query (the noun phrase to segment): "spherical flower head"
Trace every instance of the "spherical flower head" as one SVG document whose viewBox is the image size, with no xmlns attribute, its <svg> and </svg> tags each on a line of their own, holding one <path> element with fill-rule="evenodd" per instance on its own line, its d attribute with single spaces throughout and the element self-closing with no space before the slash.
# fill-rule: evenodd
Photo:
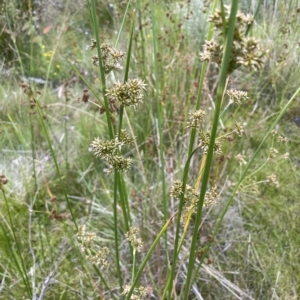
<svg viewBox="0 0 300 300">
<path fill-rule="evenodd" d="M 204 203 L 204 207 L 208 208 L 215 205 L 219 202 L 219 194 L 217 192 L 217 186 L 215 186 L 208 192 L 206 192 Z"/>
<path fill-rule="evenodd" d="M 190 113 L 190 115 L 189 119 L 187 123 L 187 128 L 195 128 L 199 127 L 199 125 L 203 122 L 205 114 L 206 114 L 205 111 L 201 110 L 198 110 L 193 113 Z"/>
<path fill-rule="evenodd" d="M 229 97 L 231 103 L 235 103 L 235 104 L 239 105 L 248 100 L 248 93 L 244 91 L 237 90 L 233 89 L 235 90 L 230 90 L 226 91 L 226 93 Z"/>
<path fill-rule="evenodd" d="M 143 97 L 143 92 L 146 88 L 146 85 L 142 80 L 138 79 L 129 79 L 128 81 L 124 83 L 116 82 L 112 88 L 107 90 L 107 91 L 106 95 L 110 98 L 111 98 L 121 103 L 122 105 L 127 106 L 133 106 L 135 109 L 139 103 L 142 103 Z"/>
<path fill-rule="evenodd" d="M 199 134 L 199 141 L 200 139 L 199 147 L 205 152 L 203 153 L 207 153 L 209 147 L 210 139 L 210 133 L 209 131 L 203 132 L 205 131 L 200 131 Z M 221 143 L 217 140 L 216 139 L 214 146 L 214 153 L 218 155 L 220 155 L 222 152 L 222 147 Z"/>
<path fill-rule="evenodd" d="M 147 297 L 148 300 L 150 295 L 151 295 L 152 289 L 151 287 L 145 287 L 141 286 L 138 288 L 134 288 L 133 294 L 131 295 L 130 300 L 139 300 L 146 299 L 145 297 Z M 131 288 L 131 286 L 129 285 L 124 285 L 122 295 L 125 296 L 128 294 Z"/>
<path fill-rule="evenodd" d="M 89 249 L 93 246 L 94 241 L 96 237 L 96 234 L 92 232 L 87 232 L 85 224 L 81 226 L 79 226 L 77 234 L 77 239 L 80 244 L 80 248 L 82 252 L 83 252 Z"/>
<path fill-rule="evenodd" d="M 115 170 L 119 172 L 121 171 L 122 172 L 128 171 L 131 167 L 132 163 L 132 159 L 128 158 L 124 158 L 123 156 L 119 155 L 115 155 L 111 157 L 110 156 L 110 161 L 108 161 L 112 166 L 111 168 L 107 170 L 108 171 L 106 172 L 110 174 L 113 170 Z"/>
<path fill-rule="evenodd" d="M 131 158 L 125 158 L 120 155 L 121 150 L 123 145 L 133 145 L 135 138 L 128 135 L 125 130 L 121 130 L 120 134 L 113 139 L 109 140 L 104 140 L 97 138 L 93 141 L 91 145 L 92 145 L 93 151 L 96 156 L 101 158 L 107 162 L 111 166 L 106 172 L 110 175 L 114 170 L 119 171 L 126 171 L 131 168 L 132 160 Z"/>
<path fill-rule="evenodd" d="M 259 70 L 263 65 L 268 51 L 260 48 L 258 41 L 252 38 L 247 38 L 246 33 L 253 21 L 253 17 L 250 15 L 246 15 L 238 12 L 235 24 L 233 42 L 229 66 L 228 73 L 232 73 L 236 69 L 242 66 L 252 70 Z M 221 10 L 215 10 L 213 15 L 209 19 L 210 22 L 214 23 L 216 34 L 216 41 L 214 40 L 206 41 L 203 48 L 203 51 L 200 55 L 200 61 L 210 61 L 215 63 L 220 66 L 222 63 L 222 59 L 224 40 L 224 29 L 227 30 L 229 24 L 230 14 L 229 6 L 224 6 L 225 15 Z"/>
<path fill-rule="evenodd" d="M 213 39 L 206 41 L 203 47 L 203 52 L 200 53 L 200 60 L 203 61 L 210 61 L 214 62 L 219 65 L 221 64 L 222 60 L 223 50 L 223 46 L 219 44 Z"/>
<path fill-rule="evenodd" d="M 170 195 L 175 198 L 179 198 L 182 194 L 183 193 L 182 182 L 178 180 L 176 180 L 173 185 Z"/>
<path fill-rule="evenodd" d="M 117 71 L 122 69 L 122 67 L 119 62 L 120 59 L 124 58 L 125 54 L 124 52 L 120 51 L 119 51 L 105 43 L 102 43 L 100 46 L 104 72 L 106 74 L 110 73 L 112 71 Z M 99 64 L 99 60 L 98 56 L 93 56 L 92 59 L 92 63 L 95 67 Z M 91 51 L 92 50 L 97 46 L 96 40 L 92 39 L 92 44 L 88 47 Z"/>
<path fill-rule="evenodd" d="M 109 253 L 109 249 L 107 247 L 103 247 L 94 254 L 87 255 L 87 258 L 94 264 L 98 266 L 107 267 L 108 267 L 109 264 L 108 263 L 107 257 Z"/>
<path fill-rule="evenodd" d="M 106 140 L 106 141 L 99 138 L 96 138 L 92 143 L 91 145 L 93 149 L 94 154 L 98 157 L 100 157 L 107 160 L 110 156 L 115 154 L 115 153 L 122 145 L 123 144 L 116 139 L 110 140 Z"/>
<path fill-rule="evenodd" d="M 139 229 L 135 227 L 132 227 L 125 235 L 128 240 L 135 249 L 139 252 L 141 252 L 143 244 L 143 243 L 142 239 L 138 237 L 139 231 Z"/>
<path fill-rule="evenodd" d="M 257 71 L 263 67 L 268 50 L 262 49 L 261 49 L 258 41 L 253 38 L 244 38 L 242 41 L 242 47 L 243 51 L 239 53 L 238 57 L 237 58 L 237 63 L 248 68 L 252 70 Z"/>
<path fill-rule="evenodd" d="M 118 137 L 117 137 L 119 141 L 123 143 L 123 144 L 132 145 L 134 144 L 135 138 L 135 137 L 130 136 L 126 131 L 124 128 L 120 133 Z"/>
<path fill-rule="evenodd" d="M 185 224 L 191 210 L 194 213 L 196 213 L 198 203 L 199 199 L 199 194 L 193 190 L 192 186 L 191 186 L 187 184 L 185 188 L 185 190 L 183 198 L 183 209 L 182 214 L 180 220 L 182 224 Z M 183 195 L 183 186 L 182 182 L 178 180 L 174 182 L 171 193 L 171 196 L 178 199 L 179 198 Z"/>
</svg>

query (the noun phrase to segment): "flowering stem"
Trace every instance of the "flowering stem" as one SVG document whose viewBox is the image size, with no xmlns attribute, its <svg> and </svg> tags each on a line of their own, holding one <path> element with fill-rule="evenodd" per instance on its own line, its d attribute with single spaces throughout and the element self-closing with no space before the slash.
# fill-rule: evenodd
<svg viewBox="0 0 300 300">
<path fill-rule="evenodd" d="M 184 171 L 183 173 L 182 188 L 182 192 L 180 198 L 178 210 L 177 214 L 176 229 L 176 236 L 175 238 L 173 259 L 171 271 L 165 288 L 164 293 L 165 295 L 167 288 L 168 290 L 168 299 L 172 299 L 171 296 L 171 292 L 173 287 L 171 283 L 174 278 L 175 272 L 175 268 L 177 261 L 178 256 L 181 246 L 178 247 L 179 241 L 179 234 L 181 223 L 180 225 L 180 220 L 182 213 L 184 202 L 184 198 L 188 176 L 189 170 L 190 161 L 192 157 L 199 147 L 197 147 L 189 156 L 185 165 Z"/>
<path fill-rule="evenodd" d="M 113 125 L 112 124 L 109 107 L 108 100 L 106 94 L 106 81 L 104 69 L 103 65 L 101 49 L 100 49 L 99 26 L 98 18 L 96 15 L 96 13 L 95 0 L 89 0 L 91 1 L 91 5 L 90 10 L 92 17 L 92 22 L 95 35 L 97 52 L 98 56 L 99 67 L 101 78 L 102 88 L 102 92 L 104 100 L 105 111 L 106 115 L 109 134 L 110 139 L 113 139 L 114 135 Z"/>
<path fill-rule="evenodd" d="M 126 63 L 124 75 L 124 83 L 126 83 L 128 79 L 129 69 L 131 57 L 132 43 L 133 39 L 133 35 L 135 20 L 135 11 L 133 11 L 131 28 L 129 40 L 129 44 L 128 46 Z M 124 110 L 124 105 L 122 105 L 120 106 L 119 119 L 119 125 L 118 132 L 120 136 L 120 134 L 122 129 L 122 125 Z"/>
<path fill-rule="evenodd" d="M 211 135 L 203 177 L 202 182 L 199 200 L 197 208 L 196 218 L 193 233 L 192 241 L 190 249 L 189 261 L 188 266 L 187 277 L 184 292 L 184 299 L 188 299 L 188 297 L 192 283 L 192 275 L 194 270 L 194 266 L 196 254 L 197 239 L 198 235 L 199 226 L 201 222 L 202 210 L 208 182 L 209 178 L 210 169 L 212 161 L 215 142 L 219 119 L 222 99 L 226 83 L 226 81 L 232 48 L 234 32 L 236 17 L 238 5 L 238 0 L 232 0 L 231 11 L 226 39 L 226 43 L 223 55 L 222 64 L 220 72 L 220 75 L 217 92 L 213 126 L 211 131 Z"/>
<path fill-rule="evenodd" d="M 131 296 L 138 281 L 151 255 L 159 241 L 162 236 L 166 231 L 168 227 L 171 223 L 172 219 L 175 217 L 176 213 L 174 213 L 167 221 L 161 230 L 156 237 L 149 250 L 141 264 L 140 267 L 136 273 L 134 280 L 132 282 L 131 287 L 126 296 L 125 300 L 127 300 L 131 299 Z"/>
<path fill-rule="evenodd" d="M 263 139 L 255 152 L 246 166 L 242 174 L 231 195 L 227 202 L 225 207 L 221 214 L 218 216 L 217 220 L 218 220 L 210 239 L 207 244 L 207 245 L 204 250 L 204 252 L 201 258 L 198 266 L 195 272 L 196 275 L 198 273 L 201 266 L 206 255 L 210 248 L 211 244 L 212 244 L 217 233 L 222 223 L 226 213 L 233 200 L 236 193 L 242 183 L 247 176 L 247 174 L 249 170 L 255 159 L 261 150 L 263 146 L 267 139 L 278 123 L 281 118 L 294 101 L 296 97 L 300 92 L 300 86 L 296 91 L 291 98 L 283 108 L 274 121 L 265 135 Z M 249 176 L 251 176 L 255 173 L 253 173 Z"/>
<path fill-rule="evenodd" d="M 177 248 L 178 248 L 180 228 L 180 221 L 182 209 L 179 205 L 179 209 L 176 224 L 176 234 L 175 236 L 173 261 L 170 275 L 173 281 L 174 278 L 176 265 L 176 261 L 178 256 Z M 199 110 L 200 106 L 202 94 L 207 65 L 207 62 L 203 62 L 201 72 L 199 83 L 196 106 L 195 105 L 195 110 Z M 196 129 L 192 127 L 191 134 L 189 143 L 188 154 L 189 156 L 193 154 L 193 151 L 196 134 Z M 211 23 L 208 31 L 207 40 L 211 40 L 213 35 L 213 29 L 215 24 Z M 182 183 L 183 187 L 183 192 L 185 191 L 187 180 L 187 176 L 184 171 Z M 212 11 L 214 12 L 218 4 L 218 0 L 214 0 L 213 8 Z M 188 174 L 189 168 L 190 159 L 188 159 L 185 168 Z M 169 294 L 168 299 L 171 299 L 172 284 L 170 284 L 169 289 Z M 180 206 L 183 201 L 183 195 L 180 199 Z"/>
</svg>

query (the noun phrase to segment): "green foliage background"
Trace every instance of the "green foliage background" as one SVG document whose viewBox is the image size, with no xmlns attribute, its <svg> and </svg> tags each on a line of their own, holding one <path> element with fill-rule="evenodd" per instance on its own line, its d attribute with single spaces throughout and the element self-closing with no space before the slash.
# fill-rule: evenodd
<svg viewBox="0 0 300 300">
<path fill-rule="evenodd" d="M 121 275 L 115 262 L 115 226 L 113 215 L 114 178 L 105 174 L 106 164 L 92 154 L 91 143 L 97 137 L 108 138 L 106 115 L 100 115 L 98 99 L 91 93 L 88 104 L 80 101 L 86 85 L 82 77 L 92 85 L 102 101 L 101 77 L 98 69 L 91 64 L 91 57 L 96 53 L 87 49 L 91 39 L 95 38 L 88 4 L 78 1 L 2 1 L 0 25 L 0 98 L 0 171 L 8 180 L 0 197 L 0 299 L 32 299 L 34 294 L 41 299 L 120 299 L 119 278 L 129 285 L 132 280 L 131 250 L 125 238 L 126 227 L 121 217 L 117 228 L 120 241 L 119 252 L 121 264 Z M 124 154 L 134 160 L 132 170 L 124 175 L 133 225 L 139 227 L 145 247 L 135 262 L 138 267 L 166 221 L 176 211 L 178 203 L 169 197 L 173 181 L 182 179 L 184 166 L 188 158 L 188 144 L 190 133 L 186 128 L 186 122 L 196 103 L 202 64 L 198 58 L 208 30 L 211 7 L 207 1 L 154 1 L 157 36 L 153 38 L 153 17 L 150 2 L 141 0 L 133 4 L 122 28 L 127 1 L 97 1 L 96 8 L 101 39 L 113 46 L 121 29 L 117 50 L 127 51 L 130 35 L 132 7 L 136 10 L 129 75 L 145 80 L 147 89 L 143 103 L 137 110 L 127 109 L 124 118 L 124 127 L 136 137 L 136 146 Z M 205 299 L 297 299 L 300 294 L 299 275 L 299 182 L 300 166 L 299 159 L 300 129 L 292 120 L 300 114 L 299 100 L 297 96 L 276 126 L 277 134 L 269 136 L 251 167 L 250 174 L 234 198 L 195 281 L 190 299 L 197 299 L 197 291 Z M 248 161 L 260 144 L 275 118 L 299 87 L 299 10 L 297 1 L 266 2 L 259 6 L 259 1 L 243 1 L 238 8 L 245 13 L 257 13 L 250 35 L 260 40 L 263 46 L 269 50 L 264 67 L 259 72 L 250 72 L 240 68 L 231 75 L 228 83 L 229 87 L 248 91 L 249 101 L 240 106 L 231 105 L 221 118 L 217 135 L 227 137 L 221 140 L 223 154 L 213 160 L 208 186 L 219 185 L 220 204 L 205 213 L 205 218 L 199 232 L 199 249 L 203 248 L 211 236 L 220 214 L 243 170 L 234 157 L 241 152 Z M 161 299 L 172 257 L 176 224 L 172 223 L 170 229 L 157 245 L 140 279 L 140 285 L 153 287 L 153 299 Z M 78 247 L 65 192 L 78 225 L 86 225 L 90 231 L 97 233 L 97 246 L 107 246 L 110 250 L 110 267 L 106 270 L 96 270 Z M 209 63 L 205 76 L 201 106 L 206 112 L 204 129 L 211 130 L 219 69 L 214 65 Z M 182 291 L 186 272 L 186 260 L 193 229 L 189 229 L 184 243 L 174 291 L 179 295 Z M 191 161 L 188 183 L 195 187 L 203 153 L 197 151 Z M 33 109 L 18 83 L 27 81 L 36 93 L 40 111 Z M 43 126 L 47 129 L 61 176 L 57 172 Z M 245 135 L 240 138 L 233 132 L 236 121 L 244 125 Z M 164 178 L 167 194 L 163 194 L 160 150 L 165 160 Z M 280 187 L 268 184 L 267 175 L 276 174 Z M 270 147 L 279 150 L 275 158 L 270 157 Z M 122 81 L 123 72 L 114 74 L 116 79 Z M 286 137 L 289 142 L 278 142 L 278 136 Z M 111 85 L 115 78 L 107 77 L 107 86 Z M 117 205 L 117 214 L 122 216 L 122 207 Z M 153 53 L 153 42 L 157 45 L 157 53 Z M 55 213 L 61 214 L 62 221 L 55 217 Z M 288 159 L 281 158 L 288 151 Z M 159 114 L 163 122 L 159 126 Z M 224 98 L 223 108 L 228 104 Z M 72 65 L 81 73 L 80 77 Z M 166 196 L 168 206 L 163 202 Z"/>
</svg>

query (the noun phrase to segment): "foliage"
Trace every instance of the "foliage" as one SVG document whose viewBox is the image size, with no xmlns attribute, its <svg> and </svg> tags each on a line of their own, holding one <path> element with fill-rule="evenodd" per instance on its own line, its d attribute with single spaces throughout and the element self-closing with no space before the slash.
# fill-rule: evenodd
<svg viewBox="0 0 300 300">
<path fill-rule="evenodd" d="M 297 203 L 299 192 L 299 121 L 300 109 L 298 101 L 299 81 L 297 54 L 299 11 L 296 1 L 283 2 L 273 7 L 273 1 L 253 2 L 225 1 L 230 7 L 216 1 L 126 1 L 88 1 L 85 5 L 81 2 L 5 1 L 2 5 L 0 48 L 2 55 L 0 91 L 1 100 L 0 216 L 1 298 L 24 299 L 249 299 L 296 299 L 300 291 L 299 278 L 299 209 Z"/>
</svg>

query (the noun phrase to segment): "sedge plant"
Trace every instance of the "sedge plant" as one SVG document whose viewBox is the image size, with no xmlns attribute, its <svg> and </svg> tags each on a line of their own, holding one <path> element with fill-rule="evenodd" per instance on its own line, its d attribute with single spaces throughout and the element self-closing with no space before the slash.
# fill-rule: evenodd
<svg viewBox="0 0 300 300">
<path fill-rule="evenodd" d="M 188 43 L 181 24 L 176 25 L 178 15 L 166 12 L 168 21 L 177 31 L 171 32 L 160 20 L 168 3 L 133 1 L 122 4 L 123 19 L 113 46 L 106 40 L 98 19 L 96 1 L 89 0 L 87 5 L 93 29 L 93 38 L 87 52 L 91 57 L 90 64 L 99 76 L 93 83 L 68 56 L 67 61 L 84 86 L 79 102 L 86 107 L 77 110 L 93 120 L 84 127 L 81 135 L 87 134 L 90 156 L 82 153 L 77 166 L 68 155 L 74 136 L 70 131 L 66 136 L 64 149 L 54 142 L 51 129 L 51 116 L 44 108 L 45 95 L 39 96 L 39 92 L 27 83 L 21 83 L 29 108 L 32 124 L 27 127 L 31 137 L 31 155 L 34 163 L 39 156 L 39 139 L 34 136 L 38 125 L 55 170 L 55 183 L 48 179 L 48 174 L 34 166 L 35 193 L 28 196 L 28 236 L 29 260 L 16 225 L 16 219 L 11 212 L 14 205 L 5 175 L 0 175 L 0 185 L 3 208 L 0 225 L 2 239 L 12 254 L 9 258 L 22 285 L 28 298 L 46 299 L 54 283 L 61 281 L 60 298 L 67 299 L 69 285 L 80 286 L 77 291 L 80 298 L 121 299 L 185 299 L 207 297 L 213 294 L 202 278 L 204 273 L 216 274 L 216 267 L 210 258 L 214 253 L 223 224 L 236 198 L 251 189 L 258 192 L 259 186 L 269 185 L 277 191 L 280 183 L 274 172 L 263 178 L 263 172 L 280 154 L 279 143 L 288 149 L 287 139 L 276 132 L 276 127 L 286 111 L 295 104 L 299 88 L 279 110 L 269 116 L 270 124 L 259 132 L 259 140 L 253 150 L 243 149 L 242 137 L 249 134 L 242 115 L 249 107 L 251 90 L 239 90 L 234 83 L 235 76 L 244 69 L 248 72 L 247 79 L 263 68 L 267 53 L 253 37 L 255 28 L 252 16 L 238 12 L 238 0 L 232 0 L 229 8 L 221 1 L 215 1 L 205 8 L 210 16 L 206 41 L 191 50 L 192 67 L 186 77 L 180 64 L 188 62 L 181 51 L 187 49 Z M 255 296 L 240 289 L 233 280 L 215 276 L 231 294 L 251 299 Z M 68 173 L 84 161 L 90 166 L 81 173 L 75 188 L 64 183 Z M 25 136 L 15 122 L 16 118 L 10 111 L 7 118 L 23 148 L 27 148 Z M 76 104 L 70 102 L 57 106 L 65 108 L 60 113 L 69 114 Z M 234 164 L 231 181 L 225 175 L 228 169 L 224 160 Z M 168 159 L 176 156 L 177 168 L 169 168 Z M 207 235 L 203 232 L 207 220 L 213 224 Z M 72 192 L 82 185 L 82 197 Z M 40 200 L 45 201 L 46 212 L 37 205 Z M 58 189 L 62 200 L 54 196 L 53 188 Z M 35 250 L 35 230 L 40 244 Z M 238 140 L 235 148 L 228 144 L 234 139 Z M 149 128 L 154 138 L 146 140 Z M 95 114 L 87 112 L 91 106 L 95 107 Z M 288 162 L 289 156 L 286 152 L 282 157 Z M 61 161 L 66 163 L 66 176 Z M 65 280 L 58 273 L 68 274 Z M 4 280 L 7 273 L 1 270 Z M 81 124 L 86 121 L 81 114 Z M 69 128 L 65 122 L 65 134 Z M 43 200 L 46 194 L 51 200 Z M 265 272 L 267 280 L 273 280 Z M 42 190 L 43 184 L 46 191 L 44 196 Z M 179 110 L 181 119 L 176 119 Z M 7 134 L 8 121 L 4 128 Z M 140 167 L 134 166 L 137 159 Z M 54 234 L 60 230 L 65 234 Z M 220 259 L 218 267 L 223 267 Z M 40 259 L 44 264 L 38 265 Z"/>
</svg>

